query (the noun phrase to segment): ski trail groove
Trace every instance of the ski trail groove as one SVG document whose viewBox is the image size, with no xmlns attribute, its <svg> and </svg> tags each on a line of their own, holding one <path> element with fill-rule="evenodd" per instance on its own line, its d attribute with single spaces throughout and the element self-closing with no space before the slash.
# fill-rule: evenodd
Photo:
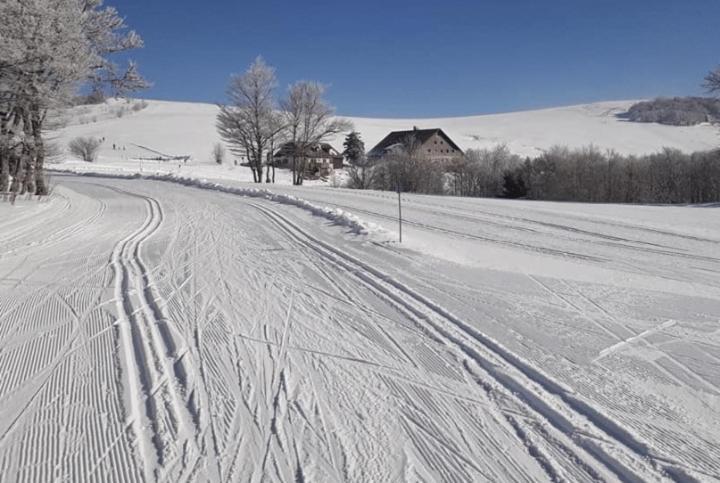
<svg viewBox="0 0 720 483">
<path fill-rule="evenodd" d="M 185 451 L 188 443 L 196 450 L 194 437 L 198 429 L 194 427 L 193 418 L 183 398 L 185 379 L 183 371 L 178 369 L 179 360 L 174 365 L 171 359 L 176 355 L 177 345 L 167 327 L 167 319 L 164 315 L 141 255 L 142 244 L 158 230 L 163 220 L 162 208 L 155 199 L 130 193 L 126 193 L 144 201 L 147 214 L 143 225 L 118 243 L 113 250 L 110 260 L 114 273 L 114 289 L 120 338 L 128 391 L 129 407 L 127 428 L 132 430 L 136 439 L 146 481 L 153 479 L 164 462 L 164 439 L 170 436 L 172 445 Z M 162 411 L 166 413 L 167 420 L 176 427 L 174 435 L 163 434 L 159 426 Z"/>
<path fill-rule="evenodd" d="M 579 460 L 591 461 L 594 468 L 607 476 L 611 475 L 624 481 L 642 481 L 644 476 L 650 475 L 658 481 L 672 476 L 648 446 L 567 389 L 532 367 L 488 337 L 425 297 L 399 281 L 311 235 L 271 207 L 249 203 L 265 215 L 293 239 L 343 268 L 425 322 L 447 342 L 477 365 L 476 375 L 484 373 L 512 399 L 518 399 L 573 447 Z"/>
</svg>

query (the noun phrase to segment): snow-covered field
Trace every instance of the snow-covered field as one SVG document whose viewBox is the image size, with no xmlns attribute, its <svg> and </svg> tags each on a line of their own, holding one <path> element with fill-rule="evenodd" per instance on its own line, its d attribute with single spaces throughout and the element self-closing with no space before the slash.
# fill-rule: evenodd
<svg viewBox="0 0 720 483">
<path fill-rule="evenodd" d="M 349 117 L 362 136 L 369 150 L 392 130 L 407 130 L 416 126 L 422 128 L 442 127 L 463 149 L 492 147 L 505 143 L 516 155 L 535 156 L 555 145 L 582 147 L 592 144 L 602 149 L 612 149 L 623 154 L 647 154 L 659 151 L 666 146 L 688 152 L 716 148 L 720 140 L 720 129 L 710 125 L 679 127 L 627 122 L 618 117 L 632 105 L 634 101 L 617 101 L 514 113 L 454 118 L 428 119 L 376 119 Z M 143 146 L 171 155 L 192 155 L 192 164 L 212 164 L 211 155 L 213 145 L 220 140 L 215 127 L 217 107 L 213 105 L 159 101 L 147 101 L 147 107 L 137 112 L 131 108 L 138 102 L 112 101 L 107 105 L 79 107 L 65 117 L 66 127 L 55 133 L 59 146 L 65 149 L 69 140 L 77 136 L 92 136 L 105 139 L 98 164 L 124 162 L 135 168 L 139 163 L 130 161 L 138 157 L 153 157 L 153 153 L 138 147 Z M 342 136 L 330 141 L 337 149 L 342 150 Z M 124 109 L 124 114 L 117 118 L 117 112 Z M 125 151 L 112 150 L 113 145 Z"/>
<path fill-rule="evenodd" d="M 156 180 L 58 176 L 48 202 L 0 203 L 0 475 L 9 481 L 593 481 L 719 480 L 720 464 L 720 208 L 595 205 L 404 196 L 406 244 L 393 243 L 395 198 L 389 193 L 275 186 L 276 197 L 247 196 Z M 386 232 L 360 230 L 328 214 L 341 209 L 385 226 Z M 238 193 L 253 187 L 228 181 Z M 327 212 L 309 210 L 310 205 L 335 208 Z"/>
<path fill-rule="evenodd" d="M 54 166 L 52 197 L 42 202 L 20 198 L 14 206 L 0 200 L 0 481 L 720 481 L 720 206 L 628 206 L 496 200 L 403 195 L 404 244 L 397 244 L 397 196 L 392 193 L 332 189 L 329 182 L 294 188 L 282 169 L 276 185 L 250 185 L 248 168 L 212 164 L 215 106 L 152 102 L 137 113 L 129 104 L 118 118 L 118 103 L 75 111 L 55 137 L 60 147 L 79 134 L 106 138 L 97 164 L 69 160 Z M 554 144 L 595 145 L 642 154 L 670 145 L 687 151 L 712 147 L 718 139 L 715 127 L 678 128 L 626 123 L 613 116 L 631 103 L 606 103 L 542 111 L 458 119 L 401 121 L 354 119 L 369 147 L 390 129 L 437 126 L 447 129 L 465 149 L 504 142 L 519 154 L 534 154 Z M 150 154 L 140 145 L 168 154 L 193 156 L 188 165 L 137 160 Z"/>
</svg>

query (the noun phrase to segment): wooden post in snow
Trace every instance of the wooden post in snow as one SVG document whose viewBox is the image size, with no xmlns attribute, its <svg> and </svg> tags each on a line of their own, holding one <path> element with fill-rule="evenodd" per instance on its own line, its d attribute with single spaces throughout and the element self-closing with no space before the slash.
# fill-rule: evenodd
<svg viewBox="0 0 720 483">
<path fill-rule="evenodd" d="M 397 185 L 398 201 L 398 209 L 399 231 L 399 243 L 402 243 L 403 238 L 402 231 L 402 213 L 401 192 L 400 185 L 399 181 Z"/>
</svg>

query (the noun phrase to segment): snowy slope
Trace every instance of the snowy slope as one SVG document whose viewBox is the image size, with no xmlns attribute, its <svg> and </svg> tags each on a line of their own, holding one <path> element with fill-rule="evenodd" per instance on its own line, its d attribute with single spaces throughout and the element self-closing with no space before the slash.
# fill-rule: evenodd
<svg viewBox="0 0 720 483">
<path fill-rule="evenodd" d="M 134 172 L 141 166 L 133 157 L 150 155 L 132 144 L 195 158 L 189 166 L 171 167 L 176 176 L 130 179 L 53 175 L 53 195 L 45 202 L 0 203 L 0 480 L 36 481 L 89 479 L 128 481 L 720 481 L 720 267 L 718 206 L 635 206 L 496 200 L 404 195 L 404 245 L 394 243 L 396 197 L 393 193 L 275 185 L 266 193 L 245 182 L 248 169 L 212 165 L 208 155 L 215 139 L 213 105 L 150 102 L 146 109 L 115 115 L 116 104 L 84 112 L 85 124 L 72 122 L 57 134 L 61 143 L 79 134 L 106 137 L 100 162 L 85 166 L 97 171 Z M 624 123 L 611 114 L 623 105 L 609 103 L 523 113 L 430 121 L 354 120 L 370 145 L 391 128 L 443 126 L 466 148 L 506 141 L 517 153 L 569 131 L 579 146 L 591 142 L 627 152 L 653 151 L 673 142 L 685 150 L 710 148 L 716 135 L 713 127 L 678 128 Z M 162 163 L 144 163 L 144 173 L 162 169 Z M 196 179 L 224 178 L 222 186 Z M 493 140 L 470 139 L 480 130 Z"/>
<path fill-rule="evenodd" d="M 405 194 L 407 246 L 380 242 L 357 231 L 356 226 L 277 197 L 251 197 L 154 180 L 61 176 L 47 202 L 0 203 L 0 478 L 6 481 L 349 481 L 720 481 L 720 268 L 718 207 L 656 207 L 445 198 Z M 272 189 L 356 212 L 393 228 L 394 199 L 391 193 L 276 186 Z"/>
<path fill-rule="evenodd" d="M 715 147 L 720 143 L 719 129 L 709 125 L 678 127 L 628 122 L 616 117 L 632 105 L 634 101 L 618 101 L 505 114 L 435 119 L 378 119 L 350 117 L 364 138 L 368 150 L 392 130 L 438 127 L 443 128 L 463 148 L 486 148 L 505 143 L 515 154 L 533 156 L 555 145 L 578 147 L 593 144 L 603 149 L 612 149 L 624 154 L 644 154 L 656 152 L 666 146 L 686 151 L 703 150 Z M 191 155 L 196 163 L 211 163 L 210 155 L 213 144 L 219 140 L 215 127 L 216 105 L 158 101 L 148 101 L 148 107 L 138 112 L 131 112 L 119 118 L 107 114 L 108 106 L 84 106 L 82 114 L 77 112 L 68 116 L 69 126 L 55 133 L 61 146 L 66 146 L 68 140 L 81 135 L 107 138 L 101 155 L 110 161 L 121 157 L 148 156 L 152 153 L 136 148 L 135 144 L 149 147 L 170 155 Z M 127 149 L 121 153 L 112 151 L 112 143 Z M 339 149 L 342 145 L 342 138 L 338 137 L 332 143 Z M 86 124 L 77 124 L 81 117 Z"/>
</svg>

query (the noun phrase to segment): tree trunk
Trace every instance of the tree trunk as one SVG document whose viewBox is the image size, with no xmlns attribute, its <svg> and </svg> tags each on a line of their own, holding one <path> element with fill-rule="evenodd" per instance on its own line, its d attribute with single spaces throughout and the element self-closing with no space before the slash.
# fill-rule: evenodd
<svg viewBox="0 0 720 483">
<path fill-rule="evenodd" d="M 9 189 L 12 193 L 17 193 L 20 189 L 20 178 L 22 173 L 21 170 L 22 167 L 21 158 L 18 153 L 18 146 L 8 147 L 6 153 L 6 157 L 9 168 L 9 175 L 12 180 Z M 8 131 L 16 134 L 19 130 L 21 126 L 22 118 L 19 114 L 18 110 L 13 110 L 12 126 Z"/>
<path fill-rule="evenodd" d="M 7 192 L 9 185 L 9 131 L 7 127 L 8 119 L 4 113 L 0 113 L 0 192 Z"/>
<path fill-rule="evenodd" d="M 45 147 L 42 135 L 42 124 L 43 116 L 37 108 L 33 110 L 31 123 L 35 149 L 34 172 L 35 194 L 44 196 L 48 194 L 48 187 L 46 182 L 44 169 L 45 153 Z"/>
<path fill-rule="evenodd" d="M 271 138 L 270 143 L 269 151 L 267 155 L 266 181 L 266 183 L 271 183 L 271 166 L 273 170 L 273 178 L 272 182 L 274 183 L 274 142 Z"/>
<path fill-rule="evenodd" d="M 33 133 L 29 110 L 23 110 L 23 123 L 24 141 L 22 150 L 21 161 L 19 170 L 21 171 L 19 178 L 21 179 L 20 190 L 20 194 L 24 194 L 28 192 L 33 193 L 35 188 L 34 179 L 34 169 L 36 148 Z"/>
<path fill-rule="evenodd" d="M 20 170 L 21 172 L 19 176 L 20 180 L 20 194 L 30 193 L 34 192 L 34 156 L 33 157 L 34 148 L 31 142 L 28 142 L 23 149 L 23 154 L 22 154 Z"/>
<path fill-rule="evenodd" d="M 20 186 L 19 182 L 21 174 L 21 159 L 15 150 L 11 150 L 8 155 L 8 159 L 10 170 L 10 176 L 12 179 L 9 190 L 14 193 L 18 193 Z"/>
<path fill-rule="evenodd" d="M 295 154 L 293 154 L 292 159 L 292 177 L 293 185 L 297 184 L 296 183 L 297 163 Z"/>
<path fill-rule="evenodd" d="M 9 158 L 7 150 L 4 146 L 0 146 L 0 192 L 4 192 L 8 191 L 9 185 Z"/>
<path fill-rule="evenodd" d="M 298 166 L 296 170 L 296 174 L 294 182 L 295 185 L 300 186 L 303 184 L 304 173 L 306 161 L 304 156 L 302 157 L 301 158 L 300 165 Z"/>
</svg>

